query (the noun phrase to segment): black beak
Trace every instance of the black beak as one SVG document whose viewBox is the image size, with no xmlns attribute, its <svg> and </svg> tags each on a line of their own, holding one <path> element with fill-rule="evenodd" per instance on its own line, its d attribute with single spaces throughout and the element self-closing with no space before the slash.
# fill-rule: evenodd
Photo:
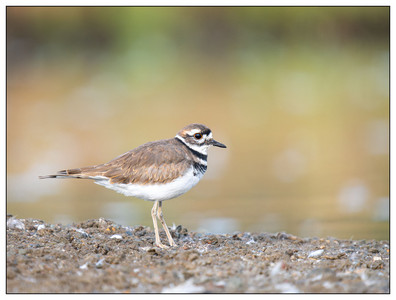
<svg viewBox="0 0 396 300">
<path fill-rule="evenodd" d="M 217 140 L 212 139 L 210 142 L 211 145 L 222 148 L 226 148 L 226 145 L 225 145 L 221 143 L 216 141 Z"/>
</svg>

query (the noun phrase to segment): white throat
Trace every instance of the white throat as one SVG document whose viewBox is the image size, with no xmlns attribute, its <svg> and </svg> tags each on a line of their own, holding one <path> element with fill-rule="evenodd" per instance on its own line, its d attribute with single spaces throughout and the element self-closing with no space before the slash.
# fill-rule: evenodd
<svg viewBox="0 0 396 300">
<path fill-rule="evenodd" d="M 181 141 L 188 147 L 204 155 L 208 155 L 208 150 L 210 146 L 211 145 L 207 145 L 203 144 L 201 145 L 191 144 L 186 142 L 185 139 L 178 135 L 174 136 Z"/>
</svg>

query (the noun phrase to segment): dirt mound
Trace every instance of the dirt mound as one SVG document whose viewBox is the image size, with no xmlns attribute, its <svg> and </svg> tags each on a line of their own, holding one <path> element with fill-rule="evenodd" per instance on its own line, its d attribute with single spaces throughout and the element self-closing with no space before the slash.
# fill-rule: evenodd
<svg viewBox="0 0 396 300">
<path fill-rule="evenodd" d="M 7 221 L 7 293 L 106 293 L 110 292 L 135 293 L 185 292 L 190 293 L 329 293 L 389 293 L 389 241 L 343 240 L 332 238 L 301 238 L 286 234 L 253 233 L 215 234 L 190 232 L 181 226 L 170 229 L 178 248 L 160 249 L 154 246 L 154 232 L 148 226 L 125 227 L 104 219 L 92 220 L 73 225 L 48 224 L 43 221 L 10 217 Z M 164 243 L 168 240 L 162 231 L 161 238 Z"/>
</svg>

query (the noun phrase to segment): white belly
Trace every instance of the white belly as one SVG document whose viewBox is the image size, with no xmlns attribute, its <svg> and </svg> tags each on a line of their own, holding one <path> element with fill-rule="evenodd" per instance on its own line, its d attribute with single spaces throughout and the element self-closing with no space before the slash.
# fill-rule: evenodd
<svg viewBox="0 0 396 300">
<path fill-rule="evenodd" d="M 162 201 L 171 199 L 180 196 L 188 191 L 198 183 L 201 178 L 202 178 L 203 174 L 199 173 L 195 177 L 193 173 L 193 168 L 191 168 L 184 176 L 174 180 L 174 181 L 164 184 L 148 184 L 144 185 L 140 184 L 112 184 L 106 179 L 97 179 L 95 183 L 116 191 L 117 192 L 125 195 L 126 196 L 131 196 L 150 201 Z"/>
</svg>

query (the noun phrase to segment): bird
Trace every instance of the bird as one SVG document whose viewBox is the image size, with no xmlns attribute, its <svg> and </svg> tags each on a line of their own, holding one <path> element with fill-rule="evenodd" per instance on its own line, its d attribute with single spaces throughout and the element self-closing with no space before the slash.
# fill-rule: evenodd
<svg viewBox="0 0 396 300">
<path fill-rule="evenodd" d="M 160 248 L 169 248 L 161 243 L 157 221 L 159 220 L 167 236 L 170 247 L 177 247 L 170 233 L 163 216 L 162 207 L 162 202 L 180 196 L 188 191 L 200 181 L 207 169 L 207 163 L 208 149 L 213 146 L 227 149 L 225 145 L 213 139 L 212 131 L 207 126 L 197 123 L 193 123 L 181 129 L 174 138 L 160 140 L 146 143 L 123 154 L 106 163 L 85 167 L 61 170 L 55 174 L 51 175 L 39 176 L 40 179 L 55 178 L 67 178 L 92 179 L 95 183 L 127 196 L 131 196 L 148 201 L 155 201 L 151 211 L 155 234 L 155 245 Z"/>
</svg>

